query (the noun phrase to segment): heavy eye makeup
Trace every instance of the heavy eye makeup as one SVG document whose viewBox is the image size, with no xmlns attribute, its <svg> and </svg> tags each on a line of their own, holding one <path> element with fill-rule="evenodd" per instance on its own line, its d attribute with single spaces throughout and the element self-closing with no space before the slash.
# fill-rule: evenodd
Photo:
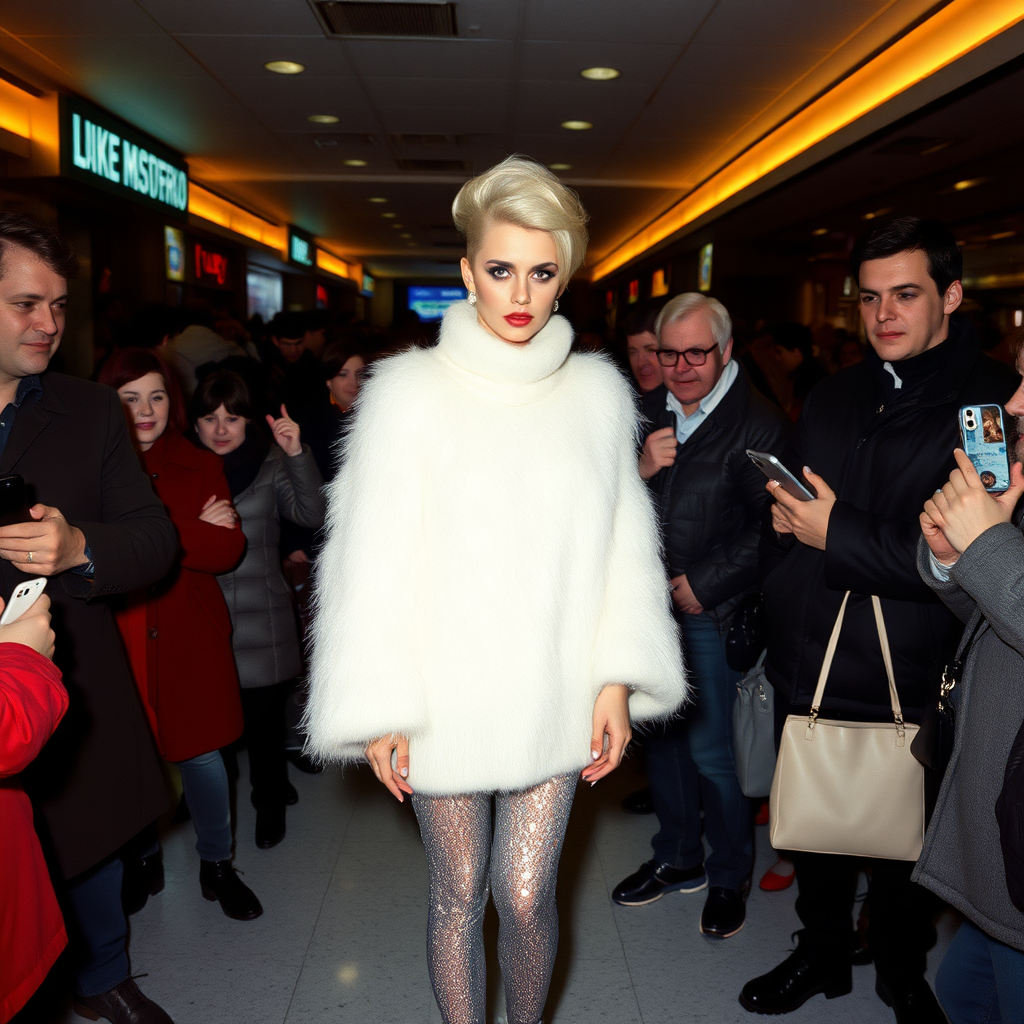
<svg viewBox="0 0 1024 1024">
<path fill-rule="evenodd" d="M 493 279 L 501 281 L 510 279 L 515 268 L 513 264 L 502 261 L 488 261 L 484 267 Z M 530 274 L 536 281 L 543 283 L 554 280 L 558 273 L 557 264 L 547 263 L 532 268 Z"/>
</svg>

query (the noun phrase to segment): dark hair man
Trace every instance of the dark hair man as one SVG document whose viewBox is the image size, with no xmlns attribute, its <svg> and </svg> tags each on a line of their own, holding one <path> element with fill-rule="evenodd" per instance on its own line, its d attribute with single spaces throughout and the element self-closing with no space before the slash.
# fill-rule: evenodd
<svg viewBox="0 0 1024 1024">
<path fill-rule="evenodd" d="M 318 359 L 306 347 L 307 328 L 309 324 L 309 314 L 295 311 L 287 311 L 276 314 L 270 325 L 269 332 L 274 347 L 270 361 L 271 409 L 276 410 L 283 404 L 289 409 L 290 414 L 300 421 L 308 417 L 314 408 L 327 404 L 327 392 L 323 385 Z"/>
<path fill-rule="evenodd" d="M 652 841 L 654 856 L 614 889 L 612 899 L 624 907 L 649 904 L 668 892 L 694 892 L 709 888 L 699 926 L 705 935 L 724 939 L 737 933 L 745 923 L 745 902 L 754 859 L 752 811 L 738 783 L 733 752 L 731 716 L 739 674 L 725 664 L 725 636 L 738 604 L 756 585 L 758 539 L 767 500 L 761 474 L 744 453 L 747 448 L 780 453 L 791 429 L 781 412 L 749 385 L 746 375 L 732 355 L 731 320 L 718 301 L 693 292 L 675 297 L 663 308 L 656 325 L 665 383 L 643 397 L 642 411 L 655 428 L 645 440 L 640 466 L 659 510 L 676 616 L 696 697 L 680 719 L 651 730 L 646 741 L 648 779 L 660 828 Z M 712 850 L 705 863 L 700 811 L 703 804 L 703 827 Z"/>
<path fill-rule="evenodd" d="M 177 547 L 176 533 L 134 453 L 118 397 L 110 388 L 46 371 L 65 328 L 66 278 L 75 271 L 74 257 L 45 227 L 21 216 L 0 216 L 0 475 L 19 473 L 38 502 L 29 509 L 30 521 L 0 527 L 0 593 L 7 594 L 27 577 L 47 576 L 57 638 L 55 661 L 62 670 L 70 697 L 69 714 L 23 778 L 64 878 L 80 937 L 75 1004 L 118 1024 L 170 1024 L 168 1014 L 141 994 L 129 975 L 118 849 L 164 810 L 167 802 L 160 767 L 108 607 L 99 597 L 123 593 L 159 580 L 167 573 Z"/>
<path fill-rule="evenodd" d="M 917 573 L 918 516 L 925 500 L 949 477 L 958 440 L 958 408 L 966 403 L 1002 403 L 1015 387 L 1014 375 L 982 354 L 962 324 L 950 317 L 962 301 L 960 253 L 951 235 L 941 224 L 905 217 L 877 228 L 855 245 L 850 267 L 860 286 L 860 311 L 870 347 L 864 361 L 818 383 L 805 401 L 789 466 L 802 469 L 818 498 L 801 503 L 773 485 L 772 527 L 765 534 L 761 571 L 768 621 L 767 677 L 775 688 L 777 731 L 788 712 L 806 715 L 844 592 L 852 591 L 822 711 L 830 717 L 891 721 L 891 711 L 870 596 L 881 597 L 902 708 L 908 721 L 920 721 L 957 634 L 952 616 L 935 598 Z M 858 862 L 840 855 L 794 854 L 799 894 L 797 910 L 803 925 L 796 951 L 778 967 L 744 986 L 739 1002 L 750 1011 L 778 1014 L 795 1010 L 814 994 L 841 995 L 851 991 L 851 913 Z M 901 1023 L 940 1024 L 945 1020 L 924 978 L 927 950 L 934 941 L 926 892 L 910 882 L 913 863 L 879 859 L 871 862 L 871 916 L 867 939 L 876 966 L 876 989 Z"/>
<path fill-rule="evenodd" d="M 656 354 L 659 343 L 655 327 L 660 313 L 665 304 L 663 300 L 648 303 L 633 309 L 622 321 L 621 332 L 625 339 L 626 353 L 631 372 L 642 395 L 652 391 L 663 383 L 663 371 Z"/>
</svg>

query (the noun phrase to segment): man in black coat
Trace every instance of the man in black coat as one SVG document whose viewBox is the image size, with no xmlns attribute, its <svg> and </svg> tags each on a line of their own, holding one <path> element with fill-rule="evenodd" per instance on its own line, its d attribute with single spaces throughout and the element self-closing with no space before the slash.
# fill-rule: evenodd
<svg viewBox="0 0 1024 1024">
<path fill-rule="evenodd" d="M 739 601 L 756 589 L 758 543 L 767 499 L 763 476 L 744 453 L 749 448 L 781 454 L 791 428 L 781 412 L 750 386 L 746 373 L 732 357 L 731 320 L 722 304 L 695 292 L 671 299 L 658 318 L 656 328 L 665 383 L 644 396 L 642 411 L 655 428 L 646 439 L 640 463 L 641 476 L 647 479 L 659 511 L 676 612 L 695 698 L 681 719 L 651 731 L 647 741 L 647 765 L 653 805 L 661 827 L 652 842 L 654 857 L 616 887 L 612 898 L 624 907 L 649 904 L 668 892 L 692 892 L 710 888 L 699 926 L 703 934 L 724 939 L 739 932 L 745 922 L 745 903 L 754 856 L 751 806 L 738 785 L 733 750 L 731 716 L 739 674 L 725 663 L 725 637 Z M 711 852 L 705 863 L 700 808 Z"/>
<path fill-rule="evenodd" d="M 892 651 L 896 682 L 905 718 L 918 723 L 924 707 L 936 697 L 939 677 L 958 634 L 953 618 L 921 580 L 916 567 L 920 508 L 955 466 L 953 450 L 958 444 L 958 409 L 966 403 L 1003 403 L 1016 387 L 1013 373 L 984 356 L 962 325 L 950 317 L 962 300 L 960 252 L 944 226 L 907 217 L 880 227 L 859 242 L 851 255 L 851 268 L 859 283 L 861 315 L 871 347 L 865 361 L 819 383 L 804 404 L 789 468 L 802 470 L 818 498 L 802 503 L 769 483 L 775 502 L 763 545 L 762 584 L 768 616 L 767 677 L 776 689 L 777 732 L 787 713 L 807 714 L 828 641 L 845 591 L 852 591 L 822 710 L 826 717 L 884 721 L 892 714 L 870 596 L 879 595 Z M 804 926 L 795 952 L 775 970 L 746 984 L 739 1000 L 749 1011 L 787 1013 L 822 991 L 830 998 L 851 991 L 851 913 L 858 862 L 849 857 L 803 853 L 794 856 L 799 892 L 797 910 Z M 897 1021 L 941 1024 L 945 1019 L 924 979 L 926 951 L 935 940 L 924 892 L 910 881 L 913 863 L 880 859 L 871 863 L 869 946 L 875 960 L 878 993 L 895 1011 Z"/>
<path fill-rule="evenodd" d="M 168 1014 L 141 994 L 129 976 L 125 921 L 120 902 L 121 864 L 116 851 L 168 806 L 158 760 L 111 613 L 99 596 L 123 593 L 159 580 L 168 571 L 177 547 L 176 533 L 133 451 L 117 394 L 96 384 L 45 371 L 63 333 L 67 277 L 74 272 L 75 259 L 47 229 L 24 217 L 3 215 L 0 222 L 0 475 L 22 475 L 33 503 L 26 521 L 0 527 L 0 593 L 7 597 L 15 585 L 31 577 L 47 576 L 57 642 L 55 658 L 71 698 L 67 715 L 23 779 L 37 809 L 37 823 L 64 879 L 77 935 L 76 1003 L 118 1024 L 170 1024 Z"/>
</svg>

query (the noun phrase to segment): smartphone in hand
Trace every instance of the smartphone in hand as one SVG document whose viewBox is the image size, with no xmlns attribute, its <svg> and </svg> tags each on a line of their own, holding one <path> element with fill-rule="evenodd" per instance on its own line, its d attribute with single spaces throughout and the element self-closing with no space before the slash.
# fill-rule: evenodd
<svg viewBox="0 0 1024 1024">
<path fill-rule="evenodd" d="M 959 427 L 962 447 L 977 470 L 985 489 L 991 493 L 1001 493 L 1007 490 L 1010 484 L 1010 469 L 1002 409 L 998 404 L 964 406 L 959 411 Z"/>
<path fill-rule="evenodd" d="M 0 626 L 8 625 L 16 621 L 27 611 L 32 607 L 45 588 L 47 582 L 45 578 L 39 577 L 16 585 L 15 589 L 0 615 Z"/>
<path fill-rule="evenodd" d="M 813 500 L 817 497 L 773 455 L 748 449 L 745 453 L 765 475 L 768 479 L 776 481 L 792 496 L 805 501 Z"/>
<path fill-rule="evenodd" d="M 6 526 L 31 521 L 27 491 L 24 479 L 18 473 L 0 477 L 0 526 Z"/>
</svg>

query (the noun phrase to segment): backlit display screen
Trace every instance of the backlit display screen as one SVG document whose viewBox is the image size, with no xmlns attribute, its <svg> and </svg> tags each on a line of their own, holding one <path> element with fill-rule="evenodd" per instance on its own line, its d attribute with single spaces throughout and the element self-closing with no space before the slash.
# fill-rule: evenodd
<svg viewBox="0 0 1024 1024">
<path fill-rule="evenodd" d="M 468 294 L 467 289 L 460 287 L 428 286 L 408 286 L 408 308 L 414 312 L 425 322 L 438 322 L 452 303 L 466 299 Z"/>
</svg>

